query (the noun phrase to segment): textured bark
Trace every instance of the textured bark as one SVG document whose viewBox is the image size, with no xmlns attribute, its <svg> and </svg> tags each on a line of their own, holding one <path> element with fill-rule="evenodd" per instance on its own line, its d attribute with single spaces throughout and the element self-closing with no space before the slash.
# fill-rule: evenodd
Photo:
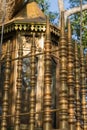
<svg viewBox="0 0 87 130">
<path fill-rule="evenodd" d="M 0 0 L 0 8 L 1 6 L 0 11 L 0 24 L 3 20 L 3 18 L 5 22 L 6 20 L 6 22 L 11 19 L 14 15 L 24 4 L 24 0 Z M 25 3 L 26 5 L 27 0 Z"/>
</svg>

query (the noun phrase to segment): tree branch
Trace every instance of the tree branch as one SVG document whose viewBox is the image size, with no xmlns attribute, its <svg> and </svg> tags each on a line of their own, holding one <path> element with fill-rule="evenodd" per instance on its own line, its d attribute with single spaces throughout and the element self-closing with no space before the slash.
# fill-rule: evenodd
<svg viewBox="0 0 87 130">
<path fill-rule="evenodd" d="M 65 19 L 67 19 L 67 17 L 71 16 L 73 14 L 80 12 L 80 5 L 79 7 L 75 7 L 65 11 Z M 82 6 L 82 11 L 87 10 L 87 4 L 86 4 Z"/>
</svg>

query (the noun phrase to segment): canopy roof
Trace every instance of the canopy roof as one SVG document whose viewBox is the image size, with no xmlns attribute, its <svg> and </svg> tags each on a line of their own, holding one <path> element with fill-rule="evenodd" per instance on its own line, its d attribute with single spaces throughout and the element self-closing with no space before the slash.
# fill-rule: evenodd
<svg viewBox="0 0 87 130">
<path fill-rule="evenodd" d="M 31 2 L 33 3 L 29 3 L 25 6 L 24 7 L 15 17 L 16 18 L 21 18 L 25 19 L 26 18 L 30 20 L 31 19 L 42 19 L 43 21 L 46 20 L 46 16 L 44 14 L 41 10 L 36 2 Z"/>
<path fill-rule="evenodd" d="M 10 32 L 19 30 L 20 31 L 31 31 L 29 32 L 34 31 L 45 32 L 46 28 L 46 17 L 45 15 L 41 10 L 36 2 L 31 2 L 29 3 L 28 3 L 22 8 L 21 9 L 11 20 L 5 22 L 4 25 L 4 34 L 6 34 Z M 51 26 L 51 32 L 55 33 L 54 34 L 59 36 L 60 30 L 56 27 L 52 25 Z M 0 30 L 1 32 L 2 25 L 1 23 Z"/>
</svg>

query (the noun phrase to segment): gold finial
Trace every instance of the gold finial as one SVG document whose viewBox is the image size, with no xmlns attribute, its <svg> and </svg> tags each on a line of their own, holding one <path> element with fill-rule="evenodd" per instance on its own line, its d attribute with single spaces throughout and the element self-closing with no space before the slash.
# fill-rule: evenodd
<svg viewBox="0 0 87 130">
<path fill-rule="evenodd" d="M 62 11 L 61 14 L 61 36 L 64 36 L 65 32 L 65 22 L 64 15 L 64 11 Z"/>
<path fill-rule="evenodd" d="M 47 24 L 46 29 L 46 40 L 50 40 L 50 26 L 49 17 L 47 15 L 46 20 L 47 18 L 46 26 Z"/>
<path fill-rule="evenodd" d="M 68 19 L 68 43 L 70 39 L 70 42 L 72 38 L 70 37 L 72 37 L 71 34 L 71 26 L 70 19 Z"/>
</svg>

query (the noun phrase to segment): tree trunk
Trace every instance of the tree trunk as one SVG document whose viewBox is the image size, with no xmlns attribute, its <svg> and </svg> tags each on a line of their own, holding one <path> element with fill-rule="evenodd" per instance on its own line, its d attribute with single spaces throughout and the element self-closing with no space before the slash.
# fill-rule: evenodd
<svg viewBox="0 0 87 130">
<path fill-rule="evenodd" d="M 61 12 L 65 10 L 64 8 L 64 4 L 63 0 L 58 0 L 58 4 L 60 15 L 61 13 Z"/>
<path fill-rule="evenodd" d="M 81 9 L 80 6 L 79 7 L 75 7 L 65 11 L 65 16 L 66 18 L 72 15 L 73 14 L 80 12 Z M 87 10 L 87 4 L 86 4 L 82 6 L 82 11 Z"/>
<path fill-rule="evenodd" d="M 0 24 L 2 22 L 3 16 L 4 18 L 4 19 L 6 22 L 12 18 L 12 17 L 15 13 L 16 12 L 24 5 L 24 0 L 5 0 L 7 1 L 3 0 L 0 0 L 0 8 L 1 6 L 0 11 Z M 27 2 L 26 0 L 25 4 Z"/>
<path fill-rule="evenodd" d="M 58 0 L 58 7 L 59 7 L 60 18 L 61 18 L 61 12 L 64 11 L 65 15 L 64 16 L 65 16 L 65 23 L 66 23 L 68 17 L 74 14 L 80 12 L 81 9 L 79 5 L 78 7 L 73 7 L 73 8 L 67 10 L 65 10 L 65 8 L 64 8 L 64 1 L 63 0 Z M 87 4 L 82 5 L 82 11 L 87 10 Z M 60 23 L 60 22 L 59 22 Z M 60 25 L 60 24 L 59 25 Z"/>
</svg>

